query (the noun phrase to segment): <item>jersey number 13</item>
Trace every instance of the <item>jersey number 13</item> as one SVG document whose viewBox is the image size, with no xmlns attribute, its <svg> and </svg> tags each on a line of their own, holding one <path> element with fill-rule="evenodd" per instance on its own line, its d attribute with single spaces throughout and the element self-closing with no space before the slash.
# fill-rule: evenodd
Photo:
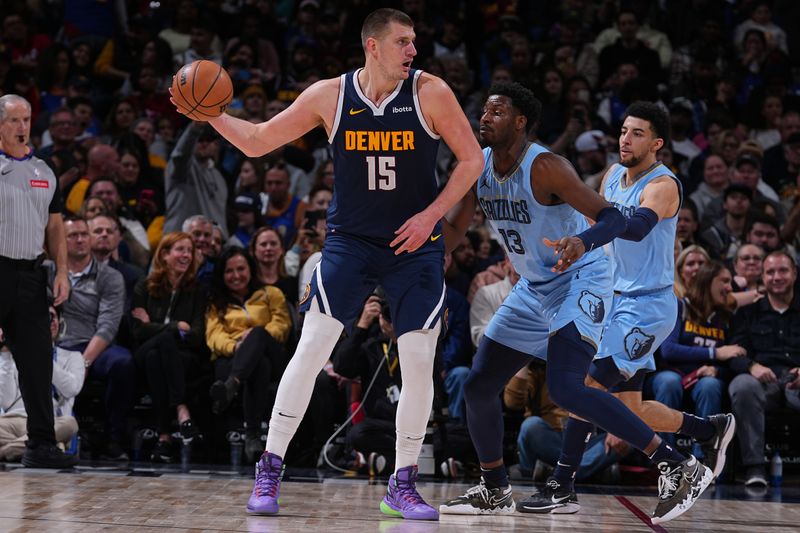
<svg viewBox="0 0 800 533">
<path fill-rule="evenodd" d="M 366 156 L 368 175 L 368 190 L 394 190 L 396 186 L 395 156 Z"/>
</svg>

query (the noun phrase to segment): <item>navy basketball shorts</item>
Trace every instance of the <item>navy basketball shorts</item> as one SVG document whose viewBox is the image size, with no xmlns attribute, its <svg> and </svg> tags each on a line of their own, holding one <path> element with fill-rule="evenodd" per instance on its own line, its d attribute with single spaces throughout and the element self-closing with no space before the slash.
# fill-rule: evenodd
<svg viewBox="0 0 800 533">
<path fill-rule="evenodd" d="M 320 311 L 340 321 L 349 332 L 359 317 L 366 300 L 378 285 L 382 286 L 390 308 L 392 324 L 398 337 L 410 331 L 436 328 L 445 309 L 445 289 L 443 263 L 444 249 L 442 238 L 436 242 L 429 241 L 413 253 L 406 253 L 396 256 L 393 249 L 386 245 L 379 245 L 351 235 L 328 233 L 322 253 L 322 258 L 316 267 L 301 299 L 299 309 L 302 313 L 309 310 L 312 302 L 316 302 Z"/>
</svg>

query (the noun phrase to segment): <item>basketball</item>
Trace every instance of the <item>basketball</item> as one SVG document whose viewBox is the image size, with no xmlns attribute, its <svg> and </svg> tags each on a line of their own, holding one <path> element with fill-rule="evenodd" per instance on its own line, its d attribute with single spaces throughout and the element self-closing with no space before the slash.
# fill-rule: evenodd
<svg viewBox="0 0 800 533">
<path fill-rule="evenodd" d="M 233 85 L 227 72 L 219 64 L 206 60 L 198 60 L 180 68 L 174 77 L 172 87 L 172 97 L 179 110 L 193 120 L 204 121 L 221 115 L 233 98 Z"/>
</svg>

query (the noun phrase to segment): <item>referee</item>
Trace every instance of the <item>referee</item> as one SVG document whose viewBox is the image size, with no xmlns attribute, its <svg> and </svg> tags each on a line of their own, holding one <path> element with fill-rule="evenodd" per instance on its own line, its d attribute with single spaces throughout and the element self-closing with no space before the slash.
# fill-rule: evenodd
<svg viewBox="0 0 800 533">
<path fill-rule="evenodd" d="M 58 306 L 68 298 L 70 286 L 67 275 L 65 234 L 61 215 L 62 201 L 56 177 L 43 161 L 34 157 L 28 145 L 31 123 L 31 107 L 28 101 L 17 95 L 10 94 L 0 97 L 0 327 L 3 333 L 3 342 L 9 346 L 17 367 L 22 398 L 27 414 L 27 429 L 28 439 L 22 461 L 25 466 L 43 468 L 63 468 L 75 465 L 76 457 L 66 455 L 55 445 L 52 382 L 53 363 L 47 297 L 47 276 L 42 264 L 45 241 L 50 256 L 58 267 L 53 286 L 54 305 Z"/>
</svg>

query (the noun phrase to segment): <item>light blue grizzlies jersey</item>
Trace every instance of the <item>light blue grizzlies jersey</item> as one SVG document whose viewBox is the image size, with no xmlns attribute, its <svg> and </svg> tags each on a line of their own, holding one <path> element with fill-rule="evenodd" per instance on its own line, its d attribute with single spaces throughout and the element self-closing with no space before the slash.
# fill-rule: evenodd
<svg viewBox="0 0 800 533">
<path fill-rule="evenodd" d="M 555 240 L 580 233 L 589 227 L 583 215 L 567 204 L 548 206 L 540 204 L 534 197 L 531 182 L 531 168 L 537 156 L 550 151 L 538 144 L 530 143 L 518 167 L 506 176 L 497 176 L 493 166 L 491 147 L 484 149 L 484 169 L 476 185 L 477 198 L 491 225 L 502 238 L 504 246 L 512 263 L 519 274 L 534 283 L 546 282 L 562 274 L 550 272 L 558 258 L 543 242 L 544 238 Z M 602 248 L 587 253 L 569 268 L 568 272 L 576 269 L 601 257 L 603 253 Z"/>
<path fill-rule="evenodd" d="M 677 222 L 677 211 L 673 216 L 660 220 L 645 238 L 638 242 L 616 238 L 610 243 L 614 285 L 614 290 L 624 294 L 646 292 L 670 286 L 674 283 L 674 244 Z M 661 176 L 668 176 L 675 180 L 682 201 L 682 190 L 681 183 L 669 169 L 659 162 L 649 169 L 631 186 L 625 188 L 624 181 L 627 169 L 618 163 L 610 172 L 603 191 L 605 199 L 614 205 L 624 216 L 629 217 L 640 207 L 643 190 L 651 181 Z"/>
</svg>

